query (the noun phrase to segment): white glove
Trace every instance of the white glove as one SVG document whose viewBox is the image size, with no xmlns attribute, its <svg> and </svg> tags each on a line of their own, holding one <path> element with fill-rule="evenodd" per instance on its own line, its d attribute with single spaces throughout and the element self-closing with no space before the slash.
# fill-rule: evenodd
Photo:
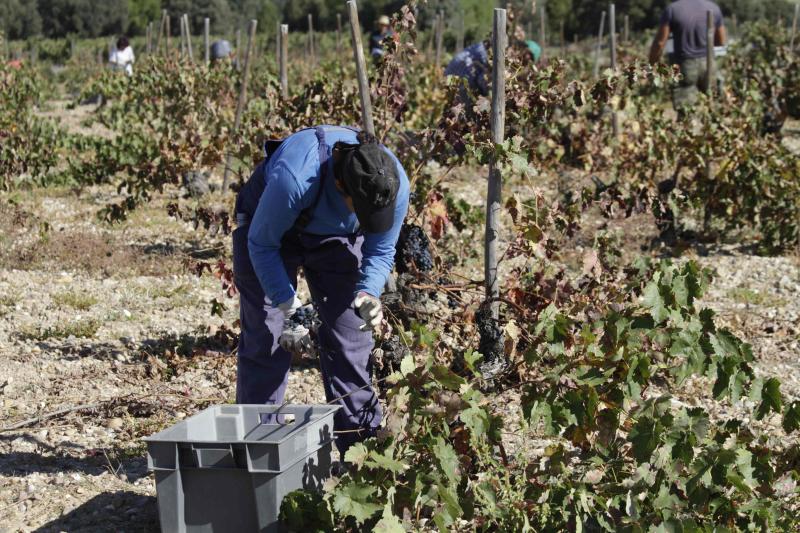
<svg viewBox="0 0 800 533">
<path fill-rule="evenodd" d="M 293 325 L 287 321 L 283 331 L 279 339 L 279 343 L 281 347 L 291 353 L 301 354 L 310 351 L 313 345 L 308 328 L 302 325 Z"/>
<path fill-rule="evenodd" d="M 383 318 L 381 300 L 364 292 L 359 292 L 355 298 L 353 303 L 358 315 L 365 321 L 364 325 L 360 327 L 361 331 L 374 330 L 381 324 Z"/>
<path fill-rule="evenodd" d="M 291 299 L 278 305 L 277 308 L 283 313 L 285 318 L 291 317 L 298 308 L 302 307 L 302 303 L 295 294 Z"/>
<path fill-rule="evenodd" d="M 313 344 L 309 333 L 309 329 L 300 324 L 293 323 L 291 319 L 298 309 L 302 308 L 302 303 L 296 295 L 289 300 L 278 305 L 277 307 L 284 317 L 284 323 L 282 332 L 278 340 L 279 345 L 286 350 L 293 353 L 301 353 L 309 350 Z"/>
</svg>

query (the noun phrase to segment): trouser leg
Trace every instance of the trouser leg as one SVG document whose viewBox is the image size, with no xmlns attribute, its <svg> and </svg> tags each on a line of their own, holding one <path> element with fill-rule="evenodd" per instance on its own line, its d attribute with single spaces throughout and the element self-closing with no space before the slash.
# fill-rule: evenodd
<svg viewBox="0 0 800 533">
<path fill-rule="evenodd" d="M 325 238 L 304 236 L 306 254 L 304 266 L 307 281 L 318 308 L 322 324 L 319 331 L 320 351 L 320 361 L 326 395 L 329 402 L 336 401 L 341 407 L 335 416 L 334 425 L 337 447 L 342 455 L 354 443 L 373 435 L 380 424 L 382 415 L 380 404 L 372 386 L 371 354 L 374 344 L 371 332 L 359 330 L 364 322 L 356 313 L 352 304 L 355 287 L 358 280 L 362 237 L 329 237 Z"/>
<path fill-rule="evenodd" d="M 283 314 L 269 304 L 252 267 L 247 250 L 247 226 L 235 229 L 233 236 L 234 280 L 240 297 L 240 312 L 241 332 L 239 341 L 237 363 L 237 385 L 236 402 L 243 404 L 279 404 L 283 402 L 292 356 L 277 343 L 283 328 Z M 291 258 L 285 258 L 290 279 L 295 280 L 297 267 L 292 265 Z"/>
<path fill-rule="evenodd" d="M 683 78 L 673 90 L 673 103 L 674 107 L 679 113 L 683 113 L 685 108 L 696 103 L 698 94 L 698 88 L 703 89 L 707 73 L 700 62 L 694 59 L 682 60 L 678 65 Z"/>
</svg>

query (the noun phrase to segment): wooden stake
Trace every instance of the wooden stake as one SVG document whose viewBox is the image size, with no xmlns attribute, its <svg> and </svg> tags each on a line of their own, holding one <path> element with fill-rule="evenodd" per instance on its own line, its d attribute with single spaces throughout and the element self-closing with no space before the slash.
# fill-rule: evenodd
<svg viewBox="0 0 800 533">
<path fill-rule="evenodd" d="M 610 57 L 611 68 L 613 72 L 617 71 L 616 27 L 616 15 L 615 4 L 611 3 L 609 6 L 609 35 Z M 612 109 L 612 129 L 614 138 L 617 139 L 620 133 L 619 118 L 616 109 Z"/>
<path fill-rule="evenodd" d="M 312 65 L 316 66 L 316 60 L 314 36 L 313 18 L 312 14 L 309 13 L 307 17 L 308 19 L 308 46 L 310 58 Z"/>
<path fill-rule="evenodd" d="M 565 58 L 567 54 L 566 51 L 565 25 L 565 21 L 563 19 L 560 24 L 560 38 L 561 54 L 562 58 Z"/>
<path fill-rule="evenodd" d="M 435 64 L 438 70 L 441 66 L 443 51 L 443 44 L 444 22 L 444 16 L 442 12 L 439 12 L 437 16 L 436 30 L 435 37 Z"/>
<path fill-rule="evenodd" d="M 204 18 L 204 61 L 206 65 L 210 64 L 210 18 Z"/>
<path fill-rule="evenodd" d="M 342 31 L 341 14 L 337 12 L 336 18 L 337 16 L 337 23 L 336 44 L 337 56 L 341 55 L 341 35 Z"/>
<path fill-rule="evenodd" d="M 236 110 L 234 126 L 231 135 L 231 139 L 236 136 L 241 123 L 241 119 L 246 103 L 250 61 L 256 37 L 257 20 L 251 20 L 249 27 L 248 43 L 244 60 L 242 80 Z M 229 150 L 226 159 L 226 163 L 224 172 L 222 189 L 225 193 L 228 188 L 229 180 L 231 169 L 232 155 Z"/>
<path fill-rule="evenodd" d="M 492 161 L 490 165 L 487 192 L 486 226 L 485 233 L 485 270 L 486 298 L 490 303 L 491 314 L 494 320 L 499 319 L 499 282 L 497 274 L 498 267 L 497 248 L 499 237 L 499 216 L 501 211 L 502 195 L 502 177 L 500 166 L 496 161 Z M 493 21 L 492 50 L 493 54 L 492 77 L 491 130 L 492 142 L 496 145 L 502 144 L 504 140 L 505 114 L 505 56 L 507 44 L 506 23 L 506 9 L 495 9 Z"/>
<path fill-rule="evenodd" d="M 601 51 L 604 32 L 605 23 L 606 15 L 606 11 L 603 11 L 602 14 L 598 34 L 598 36 L 595 53 L 595 57 L 593 73 L 594 78 L 597 78 L 599 75 L 599 69 L 600 55 Z"/>
<path fill-rule="evenodd" d="M 170 17 L 165 10 L 164 12 L 166 16 L 165 37 L 165 47 L 166 55 L 169 55 L 171 51 L 171 21 Z"/>
<path fill-rule="evenodd" d="M 628 43 L 629 43 L 630 36 L 629 29 L 630 28 L 629 24 L 630 20 L 629 15 L 625 15 L 624 18 L 624 29 L 623 42 L 627 44 Z"/>
<path fill-rule="evenodd" d="M 280 44 L 279 65 L 281 92 L 282 99 L 287 99 L 289 95 L 288 86 L 288 36 L 288 25 L 280 25 Z"/>
<path fill-rule="evenodd" d="M 156 47 L 156 53 L 161 52 L 161 48 L 162 36 L 164 34 L 166 26 L 167 14 L 167 10 L 162 10 L 162 17 L 160 22 L 159 31 L 157 38 Z"/>
<path fill-rule="evenodd" d="M 734 14 L 732 14 L 732 28 L 731 34 L 734 36 L 738 34 L 738 23 L 737 16 L 734 12 Z"/>
<path fill-rule="evenodd" d="M 707 84 L 706 93 L 709 99 L 709 106 L 713 106 L 713 88 L 715 80 L 714 49 L 714 44 L 715 26 L 713 13 L 709 10 L 707 13 Z M 714 172 L 712 159 L 709 157 L 706 162 L 706 177 L 709 183 L 713 181 Z M 705 225 L 708 226 L 709 220 L 709 212 L 706 210 Z"/>
<path fill-rule="evenodd" d="M 193 62 L 193 49 L 191 39 L 191 29 L 189 21 L 188 14 L 183 14 L 186 43 L 186 46 L 190 62 Z"/>
<path fill-rule="evenodd" d="M 800 4 L 795 4 L 795 7 L 791 32 L 790 40 L 790 44 L 789 51 L 792 52 L 794 51 L 794 44 L 797 31 L 798 27 L 798 19 L 800 16 Z"/>
<path fill-rule="evenodd" d="M 714 72 L 714 44 L 715 28 L 714 19 L 712 11 L 707 11 L 707 78 L 708 82 L 707 84 L 706 93 L 709 98 L 713 98 Z"/>
<path fill-rule="evenodd" d="M 375 136 L 375 131 L 372 113 L 370 92 L 360 26 L 358 15 L 357 4 L 355 0 L 347 1 L 351 32 L 351 37 L 355 60 L 358 80 L 362 114 L 363 131 Z"/>
<path fill-rule="evenodd" d="M 151 49 L 152 27 L 152 22 L 148 22 L 147 26 L 146 27 L 146 39 L 145 50 L 147 55 L 151 55 Z"/>
<path fill-rule="evenodd" d="M 242 71 L 241 44 L 241 30 L 237 29 L 235 35 L 236 57 L 236 62 L 237 70 Z"/>
<path fill-rule="evenodd" d="M 181 58 L 185 57 L 186 53 L 185 40 L 185 34 L 184 21 L 183 16 L 179 16 L 180 30 L 180 52 Z"/>
</svg>

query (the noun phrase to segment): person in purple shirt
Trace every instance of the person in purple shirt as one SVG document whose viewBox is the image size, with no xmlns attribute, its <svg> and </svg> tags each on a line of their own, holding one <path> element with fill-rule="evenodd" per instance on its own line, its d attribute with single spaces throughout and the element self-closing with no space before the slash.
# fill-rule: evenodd
<svg viewBox="0 0 800 533">
<path fill-rule="evenodd" d="M 233 234 L 234 281 L 240 295 L 241 333 L 238 350 L 237 403 L 253 404 L 282 404 L 291 362 L 291 352 L 311 342 L 307 334 L 298 336 L 289 319 L 301 305 L 296 293 L 298 269 L 302 268 L 321 322 L 318 334 L 321 368 L 326 398 L 342 406 L 335 416 L 336 445 L 342 454 L 355 442 L 373 435 L 381 422 L 382 411 L 371 383 L 372 332 L 382 321 L 380 296 L 393 265 L 399 232 L 408 209 L 409 180 L 397 158 L 370 135 L 350 128 L 337 126 L 319 126 L 297 132 L 283 140 L 265 144 L 265 157 L 240 191 L 236 203 L 237 228 Z"/>
<path fill-rule="evenodd" d="M 709 0 L 677 0 L 668 5 L 662 15 L 660 25 L 652 43 L 649 56 L 650 62 L 654 64 L 660 61 L 671 32 L 674 50 L 670 56 L 671 63 L 679 66 L 683 79 L 673 91 L 673 106 L 680 112 L 688 105 L 693 104 L 697 98 L 698 90 L 705 91 L 709 84 L 706 60 L 707 48 L 707 12 L 712 12 L 715 30 L 714 46 L 726 46 L 727 36 L 721 11 L 718 5 Z"/>
</svg>

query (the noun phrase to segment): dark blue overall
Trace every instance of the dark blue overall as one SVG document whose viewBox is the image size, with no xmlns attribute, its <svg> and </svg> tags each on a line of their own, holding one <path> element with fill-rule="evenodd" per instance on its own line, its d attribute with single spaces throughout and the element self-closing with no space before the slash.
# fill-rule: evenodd
<svg viewBox="0 0 800 533">
<path fill-rule="evenodd" d="M 302 267 L 322 324 L 318 331 L 321 371 L 327 400 L 342 405 L 335 418 L 336 444 L 342 454 L 354 443 L 373 435 L 381 420 L 381 408 L 371 385 L 371 354 L 374 344 L 371 332 L 358 329 L 365 323 L 356 313 L 352 303 L 359 274 L 363 236 L 357 234 L 328 236 L 310 234 L 302 231 L 310 220 L 320 196 L 320 192 L 312 205 L 301 214 L 296 225 L 284 235 L 281 245 L 281 257 L 292 284 L 296 287 L 298 267 Z M 239 225 L 233 234 L 234 281 L 240 295 L 241 333 L 238 350 L 237 402 L 244 404 L 283 404 L 292 356 L 277 343 L 284 325 L 283 314 L 269 302 L 257 278 L 248 253 L 248 228 L 265 186 L 267 164 L 277 145 L 265 145 L 266 159 L 261 162 L 237 197 L 237 218 Z M 330 148 L 325 141 L 324 130 L 318 126 L 316 132 L 319 143 L 320 177 L 319 192 L 330 175 L 326 177 Z"/>
</svg>

